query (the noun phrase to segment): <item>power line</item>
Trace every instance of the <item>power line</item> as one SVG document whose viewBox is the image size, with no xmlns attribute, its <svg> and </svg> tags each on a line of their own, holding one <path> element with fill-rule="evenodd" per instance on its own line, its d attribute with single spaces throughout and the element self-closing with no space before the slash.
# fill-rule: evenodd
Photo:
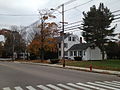
<svg viewBox="0 0 120 90">
<path fill-rule="evenodd" d="M 20 14 L 0 14 L 0 16 L 39 16 L 39 14 L 22 14 L 24 15 Z M 112 13 L 120 12 L 120 10 L 115 10 L 117 11 L 113 11 Z M 74 6 L 76 7 L 70 8 L 73 9 L 77 7 L 78 6 Z M 71 10 L 69 9 L 67 10 L 65 10 L 65 12 L 69 10 Z M 116 16 L 120 15 L 119 13 L 118 15 L 114 15 Z M 93 1 L 91 0 L 88 2 Z M 83 5 L 82 3 L 81 5 Z M 85 3 L 84 2 L 84 4 L 85 4 Z"/>
<path fill-rule="evenodd" d="M 117 20 L 115 19 L 120 19 L 120 17 L 118 17 L 113 19 Z"/>
<path fill-rule="evenodd" d="M 91 2 L 92 1 L 94 0 L 90 0 L 86 2 L 82 4 L 81 4 L 69 9 L 68 9 L 63 12 L 69 11 L 78 7 L 82 6 Z"/>
<path fill-rule="evenodd" d="M 117 11 L 113 11 L 112 13 L 120 12 L 120 10 L 115 10 Z"/>
<path fill-rule="evenodd" d="M 73 26 L 68 27 L 64 28 L 67 30 L 64 31 L 68 31 L 71 30 L 69 31 L 76 29 L 78 29 L 79 28 L 80 30 L 80 24 L 78 24 Z M 120 22 L 120 20 L 116 21 L 113 22 L 111 23 Z M 120 17 L 116 18 L 115 17 L 115 21 L 117 19 L 120 19 Z M 77 23 L 75 22 L 74 22 L 69 25 L 75 24 Z M 78 22 L 79 22 L 79 21 L 78 20 Z"/>
<path fill-rule="evenodd" d="M 78 21 L 76 22 L 71 23 L 68 25 L 66 25 L 65 29 L 70 29 L 76 27 L 78 27 L 82 24 L 77 24 L 83 21 Z M 118 18 L 115 19 L 115 20 L 120 18 L 120 17 Z M 113 23 L 113 22 L 112 21 L 112 23 Z M 74 25 L 75 24 L 77 25 Z"/>
<path fill-rule="evenodd" d="M 39 16 L 39 14 L 22 14 L 24 15 L 20 14 L 0 14 L 0 16 L 19 16 L 17 17 L 22 16 Z M 76 8 L 84 5 L 91 2 L 92 1 L 94 0 L 90 0 L 86 2 L 82 4 L 81 4 L 69 9 L 64 11 L 65 12 Z M 61 5 L 65 4 L 63 5 L 67 5 L 74 2 L 74 1 L 78 1 L 76 0 L 71 0 L 62 4 L 57 7 L 56 8 L 54 11 L 60 8 L 61 6 Z M 115 10 L 117 11 L 113 11 L 112 13 L 120 12 L 120 10 Z"/>
<path fill-rule="evenodd" d="M 81 30 L 76 30 L 79 28 L 75 28 L 70 30 L 64 30 L 67 31 L 74 31 L 72 30 L 76 31 L 80 31 Z"/>
<path fill-rule="evenodd" d="M 80 26 L 80 24 L 72 26 L 69 27 L 67 27 L 64 29 L 68 28 Z"/>
<path fill-rule="evenodd" d="M 118 21 L 114 21 L 113 23 L 120 22 L 120 20 L 116 20 Z"/>
<path fill-rule="evenodd" d="M 80 22 L 82 22 L 82 20 L 76 21 L 76 22 L 71 22 L 71 23 L 69 23 L 69 24 L 65 25 L 66 28 L 71 28 L 71 27 L 74 27 L 80 25 Z M 26 28 L 32 27 L 32 26 L 37 25 L 38 22 L 39 22 L 39 20 L 36 21 L 28 26 L 23 26 L 25 30 Z M 14 25 L 0 24 L 0 26 L 14 26 Z M 115 18 L 115 21 L 116 19 L 120 19 L 120 17 L 117 18 Z M 120 14 L 114 16 L 119 16 Z M 74 25 L 74 24 L 78 24 L 78 25 Z M 74 25 L 74 26 L 71 26 L 71 25 Z M 17 27 L 19 27 L 18 25 Z M 69 25 L 70 27 L 68 27 Z M 16 25 L 15 26 L 16 26 Z M 37 28 L 37 27 L 36 28 Z"/>
<path fill-rule="evenodd" d="M 74 22 L 73 22 L 66 25 L 64 26 L 66 26 L 78 23 L 82 22 L 82 20 Z"/>
<path fill-rule="evenodd" d="M 118 15 L 113 15 L 116 16 L 120 16 L 120 14 L 116 14 Z"/>
<path fill-rule="evenodd" d="M 77 23 L 83 22 L 82 21 L 82 20 L 74 22 L 73 22 L 66 25 L 65 24 L 66 28 L 69 28 L 74 27 L 80 25 L 80 24 Z M 116 18 L 115 17 L 115 21 L 117 19 L 120 19 L 120 17 Z M 119 16 L 120 14 L 116 15 L 114 16 Z M 73 24 L 77 24 L 79 25 L 76 25 Z M 66 26 L 70 26 L 70 27 L 68 27 Z M 71 26 L 72 25 L 74 25 L 74 26 Z"/>
<path fill-rule="evenodd" d="M 65 30 L 68 29 L 79 27 L 80 27 L 80 23 L 79 25 L 76 25 L 64 28 Z M 62 30 L 61 28 L 60 30 Z"/>
<path fill-rule="evenodd" d="M 67 5 L 76 1 L 78 0 L 69 0 L 69 1 L 62 4 Z"/>
<path fill-rule="evenodd" d="M 76 1 L 78 0 L 70 0 L 56 7 L 53 11 L 53 13 L 57 10 L 63 5 L 67 5 Z"/>
<path fill-rule="evenodd" d="M 35 15 L 36 17 L 36 14 L 28 14 L 24 15 L 16 14 L 18 15 L 10 14 L 0 14 L 1 15 L 5 15 L 10 16 L 8 15 L 13 16 L 34 16 Z M 77 8 L 78 7 L 86 4 L 94 0 L 89 0 L 89 1 L 79 5 L 72 8 L 71 9 Z M 70 23 L 66 25 L 64 26 L 66 26 L 78 23 L 82 22 L 83 21 L 79 21 L 71 23 Z M 71 0 L 65 3 L 63 4 L 67 5 L 77 0 Z M 111 12 L 114 13 L 115 13 L 120 11 L 120 10 L 116 10 L 116 11 Z M 33 25 L 30 25 L 24 28 L 28 28 Z M 120 17 L 116 18 L 114 19 L 120 19 Z M 114 16 L 119 16 L 120 14 L 116 15 Z M 58 9 L 61 5 L 57 7 Z M 35 24 L 34 22 L 33 24 Z M 67 11 L 67 10 L 66 9 L 66 11 Z M 70 10 L 70 9 L 69 9 L 69 10 Z"/>
<path fill-rule="evenodd" d="M 74 31 L 72 30 L 77 31 L 75 30 L 80 31 L 82 30 L 78 29 L 81 27 L 75 27 L 73 28 L 64 30 L 67 31 Z"/>
<path fill-rule="evenodd" d="M 64 26 L 67 26 L 75 24 L 82 22 L 84 21 L 80 20 L 79 21 L 73 22 L 66 25 Z M 120 16 L 120 14 L 118 14 L 113 16 L 117 17 L 115 16 Z M 115 19 L 115 20 L 120 18 L 120 17 L 116 18 Z"/>
<path fill-rule="evenodd" d="M 0 14 L 0 16 L 39 16 L 39 14 L 22 14 L 24 15 L 20 14 Z"/>
<path fill-rule="evenodd" d="M 65 30 L 66 31 L 74 31 L 72 30 L 76 31 L 81 31 L 80 30 L 79 27 L 75 27 L 77 28 L 73 28 Z M 61 29 L 60 32 L 62 31 Z M 79 30 L 78 30 L 78 29 L 79 29 Z"/>
</svg>

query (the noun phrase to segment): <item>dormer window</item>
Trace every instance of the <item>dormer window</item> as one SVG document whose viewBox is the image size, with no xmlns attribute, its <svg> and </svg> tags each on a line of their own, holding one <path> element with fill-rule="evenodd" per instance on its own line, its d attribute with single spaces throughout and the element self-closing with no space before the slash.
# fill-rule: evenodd
<svg viewBox="0 0 120 90">
<path fill-rule="evenodd" d="M 71 41 L 71 37 L 68 37 L 68 41 Z"/>
<path fill-rule="evenodd" d="M 74 37 L 72 37 L 72 41 L 75 41 L 76 38 Z"/>
</svg>

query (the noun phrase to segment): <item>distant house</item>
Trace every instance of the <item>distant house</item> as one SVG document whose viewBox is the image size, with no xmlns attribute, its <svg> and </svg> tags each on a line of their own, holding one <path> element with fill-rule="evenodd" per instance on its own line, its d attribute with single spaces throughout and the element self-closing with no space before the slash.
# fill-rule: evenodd
<svg viewBox="0 0 120 90">
<path fill-rule="evenodd" d="M 76 58 L 79 57 L 79 59 L 84 60 L 102 60 L 102 56 L 101 51 L 99 48 L 100 47 L 98 47 L 94 44 L 84 43 L 80 43 L 82 44 L 77 44 L 73 45 L 68 51 L 69 53 L 69 58 L 74 59 L 75 59 L 76 56 Z"/>
<path fill-rule="evenodd" d="M 70 59 L 74 60 L 75 58 L 79 57 L 79 59 L 84 60 L 102 60 L 102 56 L 101 51 L 95 44 L 86 43 L 82 43 L 82 38 L 80 38 L 76 35 L 70 34 L 65 34 L 64 39 L 64 55 L 66 59 Z M 62 59 L 63 55 L 63 49 L 62 36 L 56 38 L 58 43 L 58 58 L 61 59 Z"/>
</svg>

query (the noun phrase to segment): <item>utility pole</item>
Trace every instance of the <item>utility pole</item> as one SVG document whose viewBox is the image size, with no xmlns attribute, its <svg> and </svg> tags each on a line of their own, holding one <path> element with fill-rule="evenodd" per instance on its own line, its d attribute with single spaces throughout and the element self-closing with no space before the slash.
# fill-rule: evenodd
<svg viewBox="0 0 120 90">
<path fill-rule="evenodd" d="M 62 56 L 63 63 L 63 67 L 65 67 L 65 63 L 64 52 L 64 4 L 62 4 L 62 42 L 63 46 L 62 51 L 63 49 L 62 53 L 63 51 L 63 58 Z"/>
<path fill-rule="evenodd" d="M 63 67 L 65 67 L 65 63 L 64 52 L 64 23 L 65 25 L 64 18 L 64 4 L 63 4 L 59 6 L 58 7 L 57 9 L 61 7 L 62 5 L 62 23 L 61 21 L 62 25 L 62 44 L 61 51 L 62 53 L 61 52 L 62 56 L 61 54 L 62 58 Z M 57 10 L 55 9 L 51 8 L 53 9 L 50 10 Z M 60 13 L 59 10 L 58 12 Z M 67 23 L 67 22 L 66 21 L 66 23 Z"/>
</svg>

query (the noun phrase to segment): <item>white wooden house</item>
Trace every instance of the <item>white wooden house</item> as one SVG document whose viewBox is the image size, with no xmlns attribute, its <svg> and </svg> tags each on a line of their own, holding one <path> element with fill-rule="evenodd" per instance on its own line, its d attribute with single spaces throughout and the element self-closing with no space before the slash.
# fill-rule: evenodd
<svg viewBox="0 0 120 90">
<path fill-rule="evenodd" d="M 69 34 L 65 34 L 64 39 L 64 55 L 66 59 L 70 59 L 74 60 L 76 56 L 77 57 L 81 57 L 82 60 L 102 60 L 102 56 L 101 51 L 96 45 L 88 43 L 82 43 L 82 39 L 77 36 L 78 35 Z M 58 42 L 58 58 L 61 59 L 62 59 L 63 55 L 62 57 L 63 53 L 63 49 L 62 36 L 56 38 Z"/>
<path fill-rule="evenodd" d="M 68 51 L 69 53 L 69 58 L 74 59 L 76 57 L 80 57 L 82 61 L 83 60 L 102 60 L 102 56 L 101 51 L 96 45 L 87 43 L 82 43 L 80 44 L 76 44 L 71 47 Z"/>
<path fill-rule="evenodd" d="M 64 37 L 64 52 L 65 58 L 69 58 L 68 55 L 69 57 L 68 49 L 70 49 L 73 45 L 78 44 L 80 43 L 79 38 L 77 35 L 69 34 L 65 34 Z M 61 59 L 62 59 L 63 55 L 63 49 L 62 36 L 56 38 L 58 42 L 58 58 Z"/>
</svg>

